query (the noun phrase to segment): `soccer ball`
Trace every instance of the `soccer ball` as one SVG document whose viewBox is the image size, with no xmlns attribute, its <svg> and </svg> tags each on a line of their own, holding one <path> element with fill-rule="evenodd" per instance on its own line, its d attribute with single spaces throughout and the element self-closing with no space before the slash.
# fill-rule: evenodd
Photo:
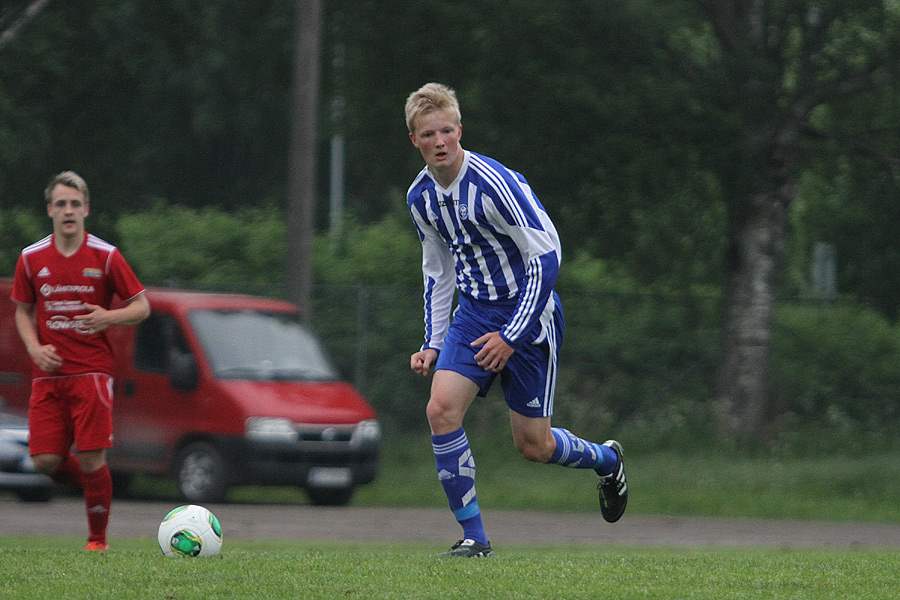
<svg viewBox="0 0 900 600">
<path fill-rule="evenodd" d="M 221 550 L 223 539 L 221 526 L 217 518 L 207 508 L 196 505 L 185 505 L 176 508 L 169 512 L 161 522 L 158 531 L 158 543 L 164 555 L 196 557 L 209 557 L 217 555 Z"/>
</svg>

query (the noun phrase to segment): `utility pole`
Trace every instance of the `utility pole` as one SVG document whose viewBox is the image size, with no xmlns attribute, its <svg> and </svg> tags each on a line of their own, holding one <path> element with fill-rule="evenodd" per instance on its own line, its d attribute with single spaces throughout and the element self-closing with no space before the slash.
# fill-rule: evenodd
<svg viewBox="0 0 900 600">
<path fill-rule="evenodd" d="M 317 120 L 320 70 L 319 62 L 320 56 L 321 0 L 295 0 L 295 47 L 293 71 L 293 93 L 291 115 L 291 143 L 289 151 L 289 172 L 287 208 L 287 225 L 286 298 L 297 304 L 304 320 L 309 320 L 312 312 L 311 300 L 313 253 L 313 225 L 315 201 Z"/>
<path fill-rule="evenodd" d="M 330 173 L 330 246 L 332 254 L 337 254 L 342 246 L 342 231 L 345 189 L 345 169 L 344 116 L 346 101 L 343 93 L 344 47 L 338 30 L 337 40 L 334 50 L 333 67 L 335 75 L 335 94 L 331 104 L 331 117 L 333 129 L 330 145 L 331 158 Z"/>
</svg>

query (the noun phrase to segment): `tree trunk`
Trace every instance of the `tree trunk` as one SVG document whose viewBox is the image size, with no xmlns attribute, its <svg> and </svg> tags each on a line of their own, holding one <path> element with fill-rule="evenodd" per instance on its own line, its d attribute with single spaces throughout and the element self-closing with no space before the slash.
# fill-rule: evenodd
<svg viewBox="0 0 900 600">
<path fill-rule="evenodd" d="M 785 243 L 785 220 L 790 198 L 774 190 L 772 193 L 760 193 L 749 199 L 748 209 L 735 225 L 731 241 L 732 253 L 725 294 L 722 351 L 723 360 L 719 372 L 717 395 L 720 403 L 720 425 L 726 433 L 740 437 L 760 439 L 764 436 L 769 403 L 769 391 L 768 387 L 773 324 L 776 305 L 776 293 Z"/>
</svg>

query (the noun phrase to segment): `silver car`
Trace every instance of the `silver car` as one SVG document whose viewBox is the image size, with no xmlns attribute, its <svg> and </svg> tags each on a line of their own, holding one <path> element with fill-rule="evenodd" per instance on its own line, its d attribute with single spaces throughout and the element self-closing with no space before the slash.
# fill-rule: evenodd
<svg viewBox="0 0 900 600">
<path fill-rule="evenodd" d="M 37 472 L 28 451 L 28 427 L 26 418 L 0 411 L 0 492 L 11 492 L 25 502 L 47 502 L 57 493 L 57 487 L 49 476 Z"/>
</svg>

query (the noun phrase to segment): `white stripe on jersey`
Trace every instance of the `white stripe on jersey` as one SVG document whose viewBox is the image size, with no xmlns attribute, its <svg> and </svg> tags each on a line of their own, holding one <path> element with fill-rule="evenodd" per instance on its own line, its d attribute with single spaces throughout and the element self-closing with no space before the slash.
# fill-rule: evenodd
<svg viewBox="0 0 900 600">
<path fill-rule="evenodd" d="M 107 274 L 110 272 L 111 264 L 116 247 L 102 239 L 97 237 L 92 234 L 88 234 L 86 243 L 88 247 L 100 250 L 107 253 L 107 258 L 104 270 Z"/>
<path fill-rule="evenodd" d="M 512 339 L 518 338 L 528 323 L 529 316 L 536 310 L 536 302 L 539 294 L 543 268 L 539 258 L 535 258 L 530 262 L 528 271 L 534 273 L 534 277 L 530 276 L 527 280 L 528 284 L 521 300 L 520 309 L 507 326 L 506 329 L 507 335 Z"/>
<path fill-rule="evenodd" d="M 117 248 L 113 245 L 92 234 L 88 234 L 86 243 L 90 247 L 102 250 L 102 251 L 111 252 Z"/>
<path fill-rule="evenodd" d="M 543 407 L 543 416 L 549 416 L 553 414 L 558 365 L 557 360 L 559 352 L 558 348 L 559 340 L 557 336 L 558 331 L 553 324 L 553 315 L 555 308 L 555 298 L 552 294 L 542 316 L 542 320 L 549 316 L 549 323 L 544 323 L 544 327 L 548 337 L 549 350 L 548 355 L 548 363 L 545 394 L 546 401 Z"/>
<path fill-rule="evenodd" d="M 516 225 L 520 227 L 529 227 L 527 221 L 518 204 L 515 200 L 512 192 L 506 182 L 499 173 L 477 156 L 473 154 L 471 165 L 473 169 L 491 183 L 494 188 L 498 193 L 499 197 L 513 216 Z M 513 177 L 518 180 L 514 173 Z M 530 198 L 530 194 L 525 195 Z"/>
<path fill-rule="evenodd" d="M 22 250 L 22 254 L 29 254 L 33 252 L 41 250 L 49 246 L 52 240 L 52 235 L 48 235 L 48 236 L 28 246 Z"/>
</svg>

